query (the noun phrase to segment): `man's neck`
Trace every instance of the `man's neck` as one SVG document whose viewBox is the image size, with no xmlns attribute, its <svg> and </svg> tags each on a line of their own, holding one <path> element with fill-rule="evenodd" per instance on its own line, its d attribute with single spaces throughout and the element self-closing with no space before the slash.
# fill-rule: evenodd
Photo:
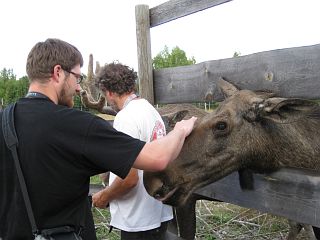
<svg viewBox="0 0 320 240">
<path fill-rule="evenodd" d="M 134 93 L 135 92 L 130 92 L 132 93 L 125 94 L 119 97 L 117 104 L 120 110 L 121 110 L 132 100 L 132 96 Z"/>
<path fill-rule="evenodd" d="M 45 84 L 40 83 L 36 82 L 32 83 L 31 82 L 28 92 L 38 92 L 46 96 L 56 104 L 58 104 L 58 97 L 56 93 L 47 83 Z"/>
</svg>

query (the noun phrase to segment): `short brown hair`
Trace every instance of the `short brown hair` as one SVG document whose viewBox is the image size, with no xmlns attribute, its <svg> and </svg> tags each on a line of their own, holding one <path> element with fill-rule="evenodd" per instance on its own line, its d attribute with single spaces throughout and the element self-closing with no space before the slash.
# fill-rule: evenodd
<svg viewBox="0 0 320 240">
<path fill-rule="evenodd" d="M 79 63 L 82 68 L 83 64 L 83 58 L 81 54 L 77 48 L 70 44 L 64 41 L 57 39 L 48 39 L 44 42 L 38 42 L 31 50 L 27 58 L 26 71 L 31 82 L 35 79 L 46 79 L 50 77 L 53 72 L 54 66 L 59 65 L 65 70 L 69 71 Z"/>
<path fill-rule="evenodd" d="M 131 68 L 127 66 L 116 62 L 111 63 L 106 65 L 101 67 L 95 78 L 95 83 L 98 88 L 102 90 L 107 90 L 116 93 L 120 95 L 134 91 L 136 91 L 136 87 L 137 73 Z"/>
</svg>

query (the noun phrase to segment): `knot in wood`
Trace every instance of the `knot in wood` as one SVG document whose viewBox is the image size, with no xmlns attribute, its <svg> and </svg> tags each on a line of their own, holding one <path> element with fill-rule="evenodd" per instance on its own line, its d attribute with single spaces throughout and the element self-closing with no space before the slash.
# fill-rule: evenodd
<svg viewBox="0 0 320 240">
<path fill-rule="evenodd" d="M 273 80 L 273 78 L 274 74 L 270 71 L 269 71 L 265 73 L 265 80 L 272 82 Z"/>
</svg>

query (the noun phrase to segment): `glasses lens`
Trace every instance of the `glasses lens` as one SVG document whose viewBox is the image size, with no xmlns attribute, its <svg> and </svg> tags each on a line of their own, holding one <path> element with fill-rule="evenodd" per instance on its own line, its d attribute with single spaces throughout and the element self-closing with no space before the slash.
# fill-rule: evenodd
<svg viewBox="0 0 320 240">
<path fill-rule="evenodd" d="M 79 84 L 83 81 L 84 77 L 84 75 L 82 74 L 78 74 L 71 71 L 63 70 L 75 76 L 76 77 L 76 81 L 78 85 Z"/>
<path fill-rule="evenodd" d="M 84 77 L 82 74 L 80 75 L 79 76 L 77 80 L 78 85 L 79 84 L 83 81 Z"/>
</svg>

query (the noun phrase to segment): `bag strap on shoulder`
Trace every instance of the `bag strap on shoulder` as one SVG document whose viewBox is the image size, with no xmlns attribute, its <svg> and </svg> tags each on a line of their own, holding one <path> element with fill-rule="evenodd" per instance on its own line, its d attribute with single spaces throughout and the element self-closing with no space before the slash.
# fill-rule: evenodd
<svg viewBox="0 0 320 240">
<path fill-rule="evenodd" d="M 5 142 L 7 146 L 10 150 L 12 154 L 14 161 L 22 193 L 23 197 L 26 207 L 29 220 L 31 224 L 33 234 L 35 235 L 39 232 L 37 227 L 32 209 L 31 203 L 29 197 L 25 181 L 21 168 L 17 152 L 18 142 L 18 140 L 15 128 L 14 121 L 14 112 L 16 104 L 17 103 L 15 103 L 6 107 L 2 113 L 2 129 Z"/>
<path fill-rule="evenodd" d="M 16 103 L 15 103 L 6 107 L 3 111 L 2 122 L 2 126 L 4 137 L 5 142 L 7 146 L 10 150 L 15 146 L 18 147 L 18 141 L 15 129 L 14 122 L 14 111 Z"/>
</svg>

